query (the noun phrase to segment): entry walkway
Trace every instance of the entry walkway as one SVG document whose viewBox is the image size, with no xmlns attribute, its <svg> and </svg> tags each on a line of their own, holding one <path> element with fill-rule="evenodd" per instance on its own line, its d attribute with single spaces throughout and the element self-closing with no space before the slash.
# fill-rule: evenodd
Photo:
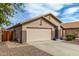
<svg viewBox="0 0 79 59">
<path fill-rule="evenodd" d="M 39 42 L 30 42 L 29 44 L 34 46 L 52 55 L 57 56 L 79 56 L 79 45 L 71 44 L 70 43 L 66 43 L 59 41 L 43 41 Z"/>
</svg>

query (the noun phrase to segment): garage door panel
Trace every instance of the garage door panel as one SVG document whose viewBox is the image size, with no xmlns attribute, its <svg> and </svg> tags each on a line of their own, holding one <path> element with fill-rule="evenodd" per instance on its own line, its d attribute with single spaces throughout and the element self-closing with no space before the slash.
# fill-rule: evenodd
<svg viewBox="0 0 79 59">
<path fill-rule="evenodd" d="M 47 40 L 51 40 L 51 29 L 27 29 L 27 42 L 36 41 L 42 41 Z"/>
</svg>

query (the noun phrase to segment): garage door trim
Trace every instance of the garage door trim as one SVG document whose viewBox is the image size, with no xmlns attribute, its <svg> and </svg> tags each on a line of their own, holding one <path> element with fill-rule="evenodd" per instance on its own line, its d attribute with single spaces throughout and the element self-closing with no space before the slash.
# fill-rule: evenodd
<svg viewBox="0 0 79 59">
<path fill-rule="evenodd" d="M 51 31 L 51 39 L 52 41 L 52 36 L 53 36 L 52 32 L 52 28 L 40 27 L 27 27 L 27 29 L 50 29 Z M 26 35 L 27 35 L 27 31 L 26 30 Z M 27 40 L 27 36 L 26 37 L 26 42 Z"/>
<path fill-rule="evenodd" d="M 51 29 L 52 31 L 52 28 L 40 27 L 28 27 L 26 28 L 35 29 Z"/>
</svg>

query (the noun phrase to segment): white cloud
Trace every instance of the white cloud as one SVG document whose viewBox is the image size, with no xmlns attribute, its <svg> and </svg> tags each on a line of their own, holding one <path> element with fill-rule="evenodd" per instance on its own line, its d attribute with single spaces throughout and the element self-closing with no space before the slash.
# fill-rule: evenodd
<svg viewBox="0 0 79 59">
<path fill-rule="evenodd" d="M 64 7 L 64 4 L 47 4 L 50 6 L 55 10 L 59 10 Z"/>
<path fill-rule="evenodd" d="M 25 8 L 30 14 L 30 16 L 37 15 L 35 14 L 40 14 L 40 13 L 45 11 L 46 9 L 42 7 L 42 4 L 29 4 L 27 5 L 26 3 L 26 8 Z"/>
<path fill-rule="evenodd" d="M 44 8 L 43 4 L 30 4 L 26 5 L 26 8 L 25 9 L 29 12 L 31 17 L 37 16 L 41 14 L 50 12 L 56 16 L 60 15 L 58 14 L 60 13 L 55 11 L 58 10 L 59 10 L 64 7 L 64 4 L 46 4 L 47 7 L 48 7 L 48 6 L 52 8 L 46 8 L 45 6 Z M 76 17 L 72 16 L 74 17 L 70 16 L 79 9 L 78 7 L 74 7 L 66 9 L 66 12 L 65 10 L 63 14 L 63 18 L 61 18 L 61 20 L 68 21 L 78 21 Z"/>
<path fill-rule="evenodd" d="M 65 6 L 63 5 L 70 5 L 68 4 L 42 4 L 44 3 L 40 4 L 42 3 L 37 4 L 35 3 L 36 4 L 32 3 L 30 4 L 26 4 L 26 8 L 25 8 L 27 11 L 27 13 L 28 11 L 31 17 L 37 16 L 41 14 L 50 12 L 56 16 L 60 15 L 58 11 L 57 13 L 56 11 L 61 9 Z M 59 19 L 66 21 L 78 21 L 76 17 L 72 16 L 71 15 L 76 12 L 79 8 L 77 7 L 73 7 L 66 9 L 63 13 L 62 15 L 63 17 Z M 45 6 L 45 7 L 44 8 L 44 6 Z"/>
<path fill-rule="evenodd" d="M 47 13 L 50 12 L 57 16 L 58 15 L 60 14 L 54 10 L 58 10 L 62 8 L 63 6 L 60 4 L 45 4 L 52 8 L 53 9 L 47 8 L 43 6 L 44 4 L 39 3 L 41 4 L 35 4 L 37 3 L 33 4 L 32 3 L 30 4 L 26 4 L 25 10 L 26 9 L 30 14 L 30 16 L 33 16 L 38 15 L 43 13 Z"/>
<path fill-rule="evenodd" d="M 73 5 L 73 3 L 66 3 L 63 5 Z"/>
<path fill-rule="evenodd" d="M 79 10 L 79 7 L 71 7 L 73 8 L 68 8 L 65 12 L 64 10 L 64 14 L 72 14 Z"/>
<path fill-rule="evenodd" d="M 79 19 L 73 16 L 66 16 L 62 18 L 59 18 L 64 21 L 62 22 L 70 22 L 79 21 Z"/>
<path fill-rule="evenodd" d="M 63 14 L 62 16 L 64 17 L 60 18 L 65 21 L 63 22 L 68 22 L 79 21 L 77 16 L 79 16 L 77 14 L 73 15 L 71 14 L 73 14 L 79 10 L 79 7 L 73 7 L 66 9 Z"/>
</svg>

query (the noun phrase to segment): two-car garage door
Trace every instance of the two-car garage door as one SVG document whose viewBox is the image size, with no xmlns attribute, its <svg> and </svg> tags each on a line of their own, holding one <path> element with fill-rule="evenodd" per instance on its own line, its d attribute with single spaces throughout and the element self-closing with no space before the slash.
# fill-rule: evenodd
<svg viewBox="0 0 79 59">
<path fill-rule="evenodd" d="M 27 42 L 39 41 L 50 40 L 51 40 L 51 29 L 47 28 L 28 28 L 27 31 Z"/>
</svg>

